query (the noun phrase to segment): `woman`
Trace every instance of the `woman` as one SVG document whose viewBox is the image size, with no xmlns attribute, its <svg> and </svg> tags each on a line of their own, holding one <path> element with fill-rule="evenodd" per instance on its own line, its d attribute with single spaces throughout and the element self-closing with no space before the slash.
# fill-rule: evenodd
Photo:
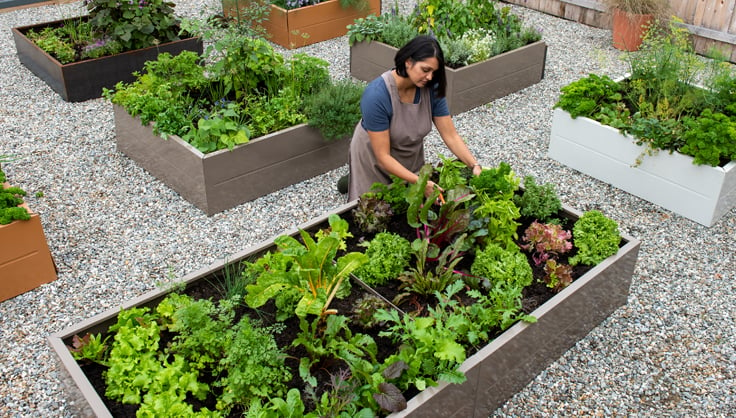
<svg viewBox="0 0 736 418">
<path fill-rule="evenodd" d="M 425 163 L 424 140 L 431 130 L 433 123 L 447 146 L 454 155 L 472 169 L 474 175 L 480 174 L 481 167 L 457 132 L 451 118 L 445 97 L 446 83 L 443 53 L 436 39 L 429 36 L 418 36 L 409 42 L 397 52 L 394 59 L 395 68 L 384 73 L 367 86 L 361 98 L 362 118 L 355 129 L 350 148 L 349 164 L 350 170 L 348 192 L 348 200 L 356 199 L 369 190 L 374 182 L 391 183 L 391 174 L 411 183 L 417 182 L 417 173 Z M 425 193 L 428 197 L 437 185 L 429 180 Z"/>
</svg>

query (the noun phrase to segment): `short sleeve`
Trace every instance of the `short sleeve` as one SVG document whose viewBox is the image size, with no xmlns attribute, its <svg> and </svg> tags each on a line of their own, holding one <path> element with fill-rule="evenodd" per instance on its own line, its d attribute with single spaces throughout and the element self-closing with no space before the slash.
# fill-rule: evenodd
<svg viewBox="0 0 736 418">
<path fill-rule="evenodd" d="M 434 89 L 430 91 L 430 95 L 432 103 L 432 117 L 448 116 L 450 115 L 449 108 L 447 104 L 446 97 L 438 98 Z"/>
<path fill-rule="evenodd" d="M 390 96 L 388 90 L 382 77 L 378 77 L 369 83 L 363 92 L 360 104 L 362 117 L 362 126 L 365 130 L 377 132 L 388 130 L 393 113 Z"/>
</svg>

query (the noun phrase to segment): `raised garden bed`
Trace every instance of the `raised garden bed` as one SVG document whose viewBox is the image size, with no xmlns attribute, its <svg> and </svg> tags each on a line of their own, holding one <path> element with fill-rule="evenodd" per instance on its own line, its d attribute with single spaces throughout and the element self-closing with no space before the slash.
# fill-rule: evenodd
<svg viewBox="0 0 736 418">
<path fill-rule="evenodd" d="M 112 89 L 119 81 L 130 82 L 134 80 L 133 72 L 141 71 L 145 62 L 151 60 L 155 60 L 159 53 L 166 52 L 175 55 L 185 50 L 194 51 L 201 54 L 203 46 L 199 38 L 191 37 L 146 48 L 121 53 L 114 55 L 65 64 L 61 63 L 39 47 L 25 35 L 30 29 L 39 30 L 48 26 L 63 24 L 64 20 L 11 28 L 19 61 L 34 74 L 46 83 L 66 101 L 77 102 L 101 97 L 103 88 Z"/>
<path fill-rule="evenodd" d="M 154 134 L 151 127 L 142 125 L 139 117 L 133 118 L 120 106 L 114 105 L 116 139 L 117 149 L 123 153 L 194 205 L 209 215 L 214 214 L 339 167 L 347 163 L 349 139 L 345 138 L 327 142 L 317 129 L 302 124 L 251 140 L 247 143 L 236 146 L 231 150 L 226 149 L 204 154 L 177 136 L 170 136 L 166 141 Z"/>
<path fill-rule="evenodd" d="M 555 109 L 553 118 L 548 156 L 574 169 L 706 226 L 711 226 L 736 205 L 736 162 L 732 161 L 723 166 L 694 165 L 692 157 L 675 152 L 660 151 L 655 155 L 647 155 L 644 146 L 637 145 L 632 137 L 620 134 L 618 130 L 584 117 L 572 118 L 565 110 Z"/>
<path fill-rule="evenodd" d="M 56 268 L 46 240 L 39 214 L 31 212 L 25 202 L 22 206 L 30 212 L 30 220 L 17 220 L 5 225 L 0 225 L 0 302 L 11 298 L 57 279 Z M 0 187 L 7 188 L 7 184 L 0 184 Z"/>
<path fill-rule="evenodd" d="M 423 391 L 408 401 L 408 408 L 390 417 L 463 416 L 486 416 L 525 385 L 620 306 L 626 303 L 640 242 L 632 237 L 623 236 L 619 251 L 591 269 L 566 288 L 530 313 L 538 319 L 536 323 L 516 323 L 466 360 L 459 369 L 467 375 L 467 381 L 460 385 L 441 384 Z M 103 417 L 112 415 L 86 375 L 74 359 L 66 346 L 74 335 L 105 332 L 116 319 L 120 309 L 114 308 L 50 336 L 49 341 L 60 360 L 60 374 L 66 383 L 68 395 L 81 414 Z M 189 287 L 220 273 L 227 267 L 225 261 L 220 261 L 180 279 Z M 120 307 L 153 306 L 166 296 L 167 290 L 155 290 L 135 299 L 122 303 Z M 228 258 L 229 263 L 241 261 L 272 248 L 274 244 L 272 239 L 246 249 Z M 329 213 L 298 227 L 305 230 L 324 223 Z M 335 209 L 335 213 L 344 214 L 356 207 L 355 201 Z M 564 212 L 575 220 L 581 214 L 565 206 Z M 285 234 L 295 234 L 297 230 L 290 230 Z"/>
<path fill-rule="evenodd" d="M 360 10 L 351 7 L 343 8 L 338 0 L 328 0 L 317 4 L 287 10 L 272 4 L 270 6 L 270 14 L 261 24 L 268 33 L 270 41 L 289 49 L 298 48 L 342 36 L 348 32 L 346 26 L 350 24 L 357 18 L 361 18 L 371 14 L 379 15 L 381 11 L 381 0 L 367 0 L 368 6 L 367 10 Z M 226 17 L 235 17 L 237 4 L 247 5 L 250 0 L 223 0 L 223 12 Z"/>
</svg>

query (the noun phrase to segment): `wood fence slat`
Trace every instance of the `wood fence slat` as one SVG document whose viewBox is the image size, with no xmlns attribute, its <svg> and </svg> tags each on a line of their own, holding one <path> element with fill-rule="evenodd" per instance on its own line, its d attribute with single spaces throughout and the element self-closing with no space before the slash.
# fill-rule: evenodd
<svg viewBox="0 0 736 418">
<path fill-rule="evenodd" d="M 697 5 L 695 9 L 695 13 L 693 17 L 693 21 L 692 23 L 697 26 L 702 26 L 703 16 L 705 12 L 706 8 L 706 0 L 698 0 Z"/>
</svg>

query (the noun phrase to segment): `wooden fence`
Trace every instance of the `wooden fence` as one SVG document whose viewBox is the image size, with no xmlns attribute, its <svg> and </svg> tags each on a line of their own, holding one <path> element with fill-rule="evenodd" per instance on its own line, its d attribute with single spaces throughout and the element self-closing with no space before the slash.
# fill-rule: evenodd
<svg viewBox="0 0 736 418">
<path fill-rule="evenodd" d="M 736 0 L 669 0 L 672 13 L 683 20 L 685 26 L 692 35 L 694 47 L 697 52 L 703 54 L 714 48 L 718 49 L 732 62 L 736 62 Z M 602 1 L 598 0 L 502 0 L 503 2 L 518 5 L 599 28 L 611 28 L 611 17 Z"/>
</svg>

